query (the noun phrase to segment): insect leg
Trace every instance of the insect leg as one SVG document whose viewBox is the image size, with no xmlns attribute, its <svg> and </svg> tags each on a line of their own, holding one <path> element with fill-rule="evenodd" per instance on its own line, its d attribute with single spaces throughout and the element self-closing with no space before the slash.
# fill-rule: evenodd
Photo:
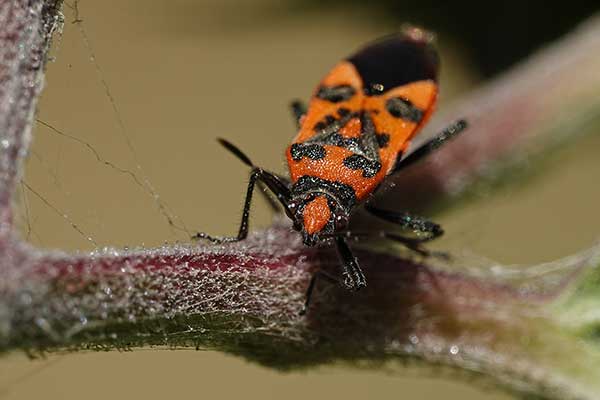
<svg viewBox="0 0 600 400">
<path fill-rule="evenodd" d="M 261 182 L 259 182 L 260 190 L 261 193 L 269 205 L 270 209 L 271 208 L 272 212 L 277 213 L 281 210 L 280 209 L 277 202 L 266 192 L 268 188 Z"/>
<path fill-rule="evenodd" d="M 259 179 L 259 186 L 264 190 L 260 190 L 271 208 L 275 212 L 279 212 L 278 204 L 265 192 L 265 188 L 271 188 L 264 182 L 265 178 L 273 182 L 271 186 L 276 187 L 271 189 L 275 194 L 280 193 L 289 193 L 288 187 L 290 182 L 286 178 L 270 173 L 262 172 L 265 174 L 263 181 Z M 223 138 L 217 138 L 218 142 L 245 164 L 257 170 L 257 168 L 247 155 L 244 153 L 235 145 Z M 281 202 L 278 194 L 278 200 Z"/>
<path fill-rule="evenodd" d="M 305 115 L 307 111 L 307 107 L 306 106 L 302 101 L 298 100 L 295 100 L 290 103 L 290 106 L 293 118 L 296 123 L 298 128 L 300 128 L 300 122 L 301 118 Z"/>
<path fill-rule="evenodd" d="M 407 248 L 422 256 L 427 257 L 436 256 L 448 260 L 450 257 L 445 252 L 432 252 L 422 247 L 422 244 L 433 239 L 429 238 L 414 238 L 406 237 L 396 233 L 382 231 L 362 232 L 349 231 L 341 233 L 344 238 L 382 238 L 391 240 L 402 244 Z"/>
<path fill-rule="evenodd" d="M 342 269 L 343 283 L 346 288 L 350 290 L 358 290 L 366 287 L 366 279 L 356 259 L 352 253 L 345 240 L 343 237 L 339 236 L 335 238 L 336 248 L 342 264 Z"/>
<path fill-rule="evenodd" d="M 286 178 L 282 176 L 264 171 L 264 180 L 259 180 L 258 183 L 261 189 L 260 192 L 268 203 L 273 212 L 277 213 L 281 212 L 279 205 L 284 204 L 284 210 L 287 214 L 287 208 L 284 203 L 286 203 L 289 198 L 289 191 L 290 181 Z M 272 198 L 266 191 L 269 190 L 275 194 L 279 203 Z M 293 217 L 288 212 L 288 216 Z M 265 183 L 268 179 L 269 184 Z M 283 197 L 280 196 L 282 193 Z"/>
<path fill-rule="evenodd" d="M 406 157 L 398 161 L 394 167 L 393 173 L 421 160 L 426 156 L 440 147 L 463 131 L 468 126 L 466 120 L 462 119 L 456 121 L 447 127 L 432 139 L 425 143 Z"/>
<path fill-rule="evenodd" d="M 309 308 L 312 299 L 312 295 L 318 278 L 324 278 L 328 281 L 332 283 L 338 284 L 340 281 L 328 273 L 323 271 L 317 271 L 312 276 L 307 289 L 305 299 L 305 303 L 301 311 L 300 310 L 300 315 L 305 315 Z"/>
<path fill-rule="evenodd" d="M 370 205 L 366 204 L 365 208 L 368 212 L 377 217 L 400 226 L 401 228 L 425 235 L 425 236 L 415 239 L 424 242 L 435 239 L 441 236 L 444 232 L 440 225 L 433 222 L 423 217 L 406 212 L 397 212 L 380 209 Z"/>
<path fill-rule="evenodd" d="M 408 238 L 401 235 L 396 234 L 388 232 L 383 232 L 383 237 L 388 239 L 402 244 L 409 249 L 423 256 L 428 257 L 437 254 L 423 248 L 420 244 L 432 239 L 414 238 Z"/>
<path fill-rule="evenodd" d="M 435 251 L 431 251 L 424 248 L 421 244 L 428 241 L 433 240 L 430 238 L 410 238 L 394 233 L 386 232 L 381 233 L 385 238 L 402 244 L 409 249 L 425 257 L 436 257 L 447 261 L 451 260 L 451 256 L 445 252 Z"/>
<path fill-rule="evenodd" d="M 291 213 L 286 206 L 289 198 L 289 189 L 272 174 L 259 168 L 254 167 L 251 173 L 243 208 L 242 217 L 237 237 L 223 237 L 221 238 L 213 237 L 205 233 L 197 233 L 192 239 L 206 239 L 216 243 L 224 243 L 240 241 L 246 238 L 248 233 L 249 219 L 250 209 L 254 187 L 257 181 L 261 182 L 275 194 L 277 198 L 284 207 L 289 216 Z"/>
</svg>

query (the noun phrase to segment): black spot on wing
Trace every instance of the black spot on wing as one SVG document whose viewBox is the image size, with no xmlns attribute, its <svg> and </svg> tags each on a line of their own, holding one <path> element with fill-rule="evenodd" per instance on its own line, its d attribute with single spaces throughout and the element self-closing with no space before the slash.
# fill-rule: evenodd
<svg viewBox="0 0 600 400">
<path fill-rule="evenodd" d="M 322 86 L 317 90 L 316 97 L 333 103 L 336 103 L 349 100 L 354 96 L 356 92 L 355 88 L 349 85 L 338 85 L 336 86 Z"/>
<path fill-rule="evenodd" d="M 388 144 L 390 139 L 390 135 L 385 133 L 376 133 L 376 137 L 378 144 L 379 148 L 383 148 L 387 147 Z"/>
<path fill-rule="evenodd" d="M 377 161 L 370 160 L 362 155 L 354 154 L 347 157 L 343 160 L 343 164 L 348 168 L 355 170 L 363 170 L 363 177 L 370 178 L 376 175 L 381 169 L 381 163 Z"/>
<path fill-rule="evenodd" d="M 313 129 L 315 132 L 319 132 L 324 130 L 326 129 L 333 124 L 339 120 L 334 116 L 329 114 L 324 116 L 322 120 L 317 122 L 314 126 Z"/>
<path fill-rule="evenodd" d="M 383 38 L 360 50 L 348 59 L 356 68 L 363 81 L 363 86 L 367 95 L 377 95 L 398 86 L 422 80 L 437 80 L 439 61 L 437 53 L 432 45 L 425 41 L 418 41 L 400 34 Z"/>
<path fill-rule="evenodd" d="M 331 145 L 344 148 L 353 148 L 359 146 L 359 139 L 354 137 L 350 138 L 344 138 L 341 134 L 337 133 L 333 133 L 323 140 L 326 145 Z"/>
<path fill-rule="evenodd" d="M 314 130 L 314 131 L 318 132 L 324 130 L 327 126 L 326 122 L 320 121 L 316 123 L 313 128 Z"/>
<path fill-rule="evenodd" d="M 342 118 L 350 114 L 352 112 L 347 108 L 343 107 L 339 107 L 337 111 L 338 115 Z"/>
<path fill-rule="evenodd" d="M 386 108 L 392 116 L 416 123 L 418 123 L 422 120 L 424 112 L 415 106 L 408 100 L 404 98 L 398 97 L 387 99 L 386 104 Z"/>
<path fill-rule="evenodd" d="M 291 147 L 290 151 L 293 160 L 298 161 L 305 157 L 309 158 L 313 160 L 318 160 L 323 159 L 326 155 L 326 151 L 324 147 L 318 144 L 310 144 L 294 143 Z"/>
<path fill-rule="evenodd" d="M 325 123 L 326 125 L 330 125 L 337 121 L 336 117 L 332 115 L 326 115 L 324 118 Z"/>
<path fill-rule="evenodd" d="M 349 109 L 341 107 L 337 111 L 339 118 L 337 118 L 333 115 L 329 114 L 324 116 L 322 120 L 318 121 L 313 127 L 313 130 L 318 133 L 328 129 L 340 130 L 344 126 L 354 117 L 359 114 L 351 113 Z M 338 127 L 333 127 L 335 123 Z"/>
</svg>

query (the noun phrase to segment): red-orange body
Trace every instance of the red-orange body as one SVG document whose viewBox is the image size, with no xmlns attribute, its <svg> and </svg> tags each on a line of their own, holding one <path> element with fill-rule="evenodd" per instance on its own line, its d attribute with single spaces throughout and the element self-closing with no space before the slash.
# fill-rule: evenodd
<svg viewBox="0 0 600 400">
<path fill-rule="evenodd" d="M 346 208 L 352 208 L 367 198 L 394 169 L 396 163 L 406 151 L 412 138 L 427 121 L 434 109 L 438 93 L 437 76 L 437 59 L 428 42 L 408 36 L 394 36 L 368 47 L 347 60 L 338 63 L 320 83 L 311 98 L 307 112 L 301 119 L 299 132 L 286 152 L 292 184 L 296 184 L 301 178 L 314 177 L 316 182 L 335 182 L 352 189 L 355 201 Z M 309 234 L 314 234 L 324 229 L 330 218 L 330 214 L 323 204 L 323 196 L 318 196 L 319 188 L 315 188 L 312 202 L 319 201 L 315 206 L 310 201 L 303 213 L 304 230 Z"/>
<path fill-rule="evenodd" d="M 440 225 L 409 212 L 382 209 L 367 200 L 388 176 L 417 162 L 465 129 L 468 123 L 463 119 L 457 120 L 410 154 L 406 155 L 410 142 L 430 117 L 435 107 L 438 91 L 437 79 L 438 67 L 437 55 L 425 33 L 413 27 L 405 32 L 383 38 L 368 45 L 334 67 L 315 90 L 306 109 L 300 101 L 292 103 L 292 110 L 300 130 L 286 152 L 291 181 L 256 166 L 238 147 L 223 139 L 218 141 L 248 166 L 252 168 L 238 235 L 234 237 L 218 238 L 202 233 L 195 235 L 218 243 L 239 241 L 247 237 L 250 206 L 255 185 L 259 183 L 274 195 L 286 214 L 293 222 L 293 228 L 302 233 L 304 245 L 334 244 L 340 259 L 342 283 L 348 290 L 357 290 L 366 287 L 367 281 L 358 262 L 347 243 L 347 239 L 376 237 L 395 241 L 424 256 L 432 255 L 420 245 L 444 234 Z M 376 233 L 351 229 L 350 225 L 351 216 L 358 206 L 373 216 L 395 224 L 401 229 L 411 231 L 420 236 L 406 237 L 395 232 L 380 231 Z M 308 285 L 305 312 L 308 307 L 317 274 Z"/>
</svg>

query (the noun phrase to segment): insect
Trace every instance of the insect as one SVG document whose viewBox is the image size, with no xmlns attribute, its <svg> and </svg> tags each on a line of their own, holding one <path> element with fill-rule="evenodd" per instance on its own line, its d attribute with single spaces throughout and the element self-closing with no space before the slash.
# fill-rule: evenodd
<svg viewBox="0 0 600 400">
<path fill-rule="evenodd" d="M 399 212 L 381 209 L 370 203 L 372 196 L 387 178 L 420 160 L 465 129 L 467 125 L 466 120 L 458 120 L 416 150 L 406 155 L 411 140 L 428 120 L 434 109 L 438 93 L 438 56 L 427 34 L 418 28 L 411 28 L 402 33 L 385 37 L 368 45 L 333 67 L 314 91 L 308 107 L 296 100 L 291 106 L 298 128 L 298 133 L 286 151 L 290 180 L 259 168 L 238 148 L 222 138 L 219 142 L 252 169 L 246 195 L 238 236 L 216 238 L 201 232 L 193 238 L 203 238 L 219 243 L 243 240 L 247 236 L 249 214 L 253 190 L 257 182 L 272 192 L 293 224 L 295 230 L 301 232 L 304 244 L 311 247 L 325 242 L 335 246 L 341 263 L 341 282 L 347 289 L 356 290 L 366 287 L 367 282 L 363 272 L 347 243 L 350 238 L 366 236 L 370 233 L 353 232 L 347 228 L 352 214 L 361 207 L 374 216 L 396 224 L 401 228 L 420 234 L 416 238 L 389 232 L 377 232 L 378 236 L 399 242 L 422 255 L 430 254 L 420 245 L 444 234 L 440 225 L 408 212 Z M 308 286 L 305 309 L 308 305 L 315 281 L 316 273 Z"/>
</svg>

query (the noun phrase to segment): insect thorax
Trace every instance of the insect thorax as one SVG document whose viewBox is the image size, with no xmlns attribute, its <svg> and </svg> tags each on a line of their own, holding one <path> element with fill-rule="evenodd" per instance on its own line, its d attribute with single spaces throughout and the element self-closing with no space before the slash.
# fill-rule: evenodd
<svg viewBox="0 0 600 400">
<path fill-rule="evenodd" d="M 292 201 L 301 202 L 312 196 L 320 195 L 324 195 L 336 203 L 348 213 L 353 209 L 357 202 L 357 198 L 354 189 L 349 185 L 335 181 L 331 181 L 317 177 L 305 175 L 299 178 L 293 185 L 291 191 Z"/>
</svg>

